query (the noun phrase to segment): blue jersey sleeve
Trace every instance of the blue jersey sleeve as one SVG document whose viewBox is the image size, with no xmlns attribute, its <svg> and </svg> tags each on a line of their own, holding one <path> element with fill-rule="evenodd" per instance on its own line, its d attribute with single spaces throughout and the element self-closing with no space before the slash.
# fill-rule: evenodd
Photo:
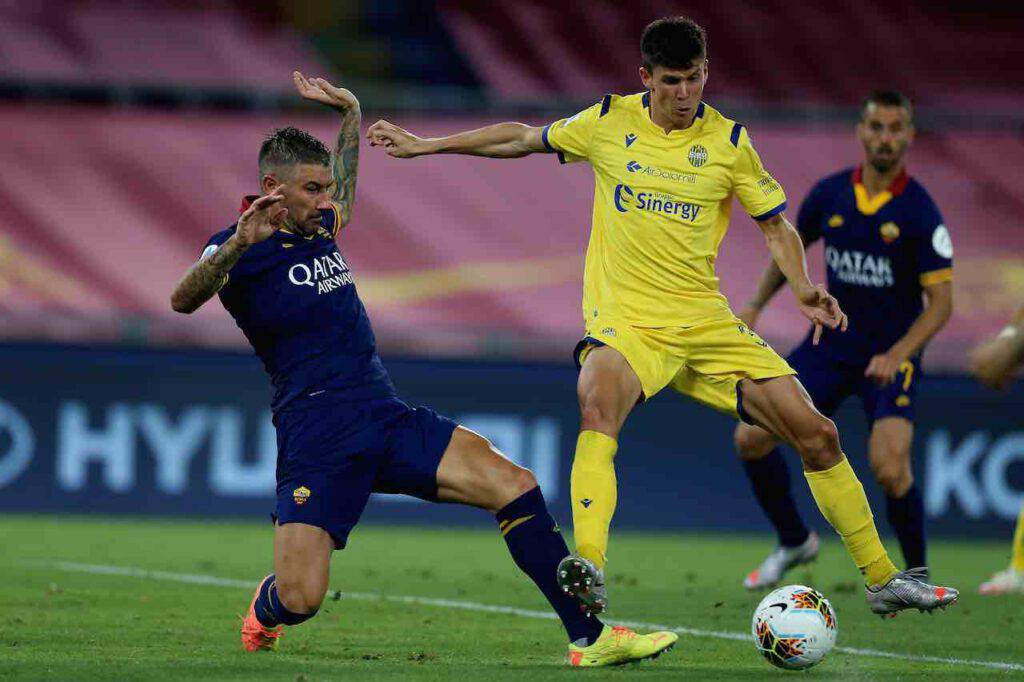
<svg viewBox="0 0 1024 682">
<path fill-rule="evenodd" d="M 922 286 L 926 286 L 952 280 L 953 248 L 951 237 L 938 208 L 927 194 L 923 194 L 919 207 L 915 213 L 914 235 L 918 277 Z"/>
<path fill-rule="evenodd" d="M 808 245 L 821 237 L 821 228 L 824 216 L 826 194 L 823 182 L 818 182 L 811 190 L 801 204 L 797 218 L 797 229 Z"/>
</svg>

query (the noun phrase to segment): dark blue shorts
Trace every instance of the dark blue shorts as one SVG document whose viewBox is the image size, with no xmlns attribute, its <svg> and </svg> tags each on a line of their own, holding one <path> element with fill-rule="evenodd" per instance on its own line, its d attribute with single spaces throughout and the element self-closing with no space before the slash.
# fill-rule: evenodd
<svg viewBox="0 0 1024 682">
<path fill-rule="evenodd" d="M 425 407 L 411 407 L 395 397 L 357 402 L 341 402 L 329 390 L 313 397 L 303 397 L 275 415 L 278 448 L 276 521 L 280 523 L 303 523 L 323 528 L 331 535 L 338 549 L 344 548 L 349 533 L 356 524 L 372 492 L 401 493 L 434 502 L 437 498 L 437 469 L 457 424 Z"/>
<path fill-rule="evenodd" d="M 907 361 L 888 386 L 880 386 L 863 375 L 867 366 L 840 362 L 832 358 L 826 349 L 821 346 L 814 347 L 808 339 L 789 355 L 787 360 L 797 372 L 799 380 L 809 394 L 817 409 L 827 416 L 832 416 L 845 398 L 856 394 L 860 399 L 869 425 L 882 418 L 896 416 L 913 421 L 916 397 L 916 386 L 921 374 L 919 356 Z"/>
</svg>

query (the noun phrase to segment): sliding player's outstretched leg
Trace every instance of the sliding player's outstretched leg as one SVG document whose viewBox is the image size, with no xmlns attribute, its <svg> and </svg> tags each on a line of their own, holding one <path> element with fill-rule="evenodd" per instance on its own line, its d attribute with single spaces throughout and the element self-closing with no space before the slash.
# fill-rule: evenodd
<svg viewBox="0 0 1024 682">
<path fill-rule="evenodd" d="M 296 625 L 315 616 L 327 590 L 330 555 L 335 543 L 325 530 L 298 522 L 275 526 L 274 551 L 275 574 L 268 575 L 259 583 L 242 626 L 241 637 L 244 648 L 249 651 L 276 650 L 282 633 L 282 625 Z"/>
<path fill-rule="evenodd" d="M 549 513 L 542 493 L 532 473 L 506 459 L 483 437 L 460 427 L 454 433 L 437 471 L 438 500 L 467 504 L 488 510 L 495 515 L 498 527 L 516 564 L 538 587 L 557 614 L 565 629 L 569 640 L 568 661 L 570 665 L 589 667 L 613 665 L 655 657 L 672 647 L 678 637 L 675 633 L 663 632 L 640 634 L 626 628 L 608 626 L 581 610 L 573 598 L 563 593 L 556 579 L 556 567 L 568 550 L 557 524 Z"/>
<path fill-rule="evenodd" d="M 889 615 L 911 607 L 925 612 L 947 606 L 958 599 L 957 589 L 929 585 L 918 570 L 898 571 L 881 544 L 864 490 L 841 449 L 835 425 L 815 409 L 797 379 L 790 375 L 757 381 L 746 379 L 741 382 L 740 388 L 743 411 L 749 419 L 792 445 L 802 457 L 805 475 L 819 509 L 840 536 L 850 555 L 865 578 L 867 601 L 872 611 L 880 615 Z"/>
<path fill-rule="evenodd" d="M 641 395 L 641 382 L 622 354 L 608 346 L 590 346 L 581 350 L 582 364 L 577 388 L 581 415 L 581 426 L 571 472 L 570 491 L 576 552 L 563 558 L 557 569 L 557 579 L 564 592 L 575 598 L 587 613 L 596 614 L 604 611 L 608 604 L 604 575 L 610 525 L 617 502 L 617 483 L 614 467 L 614 459 L 618 447 L 616 438 L 628 414 Z"/>
</svg>

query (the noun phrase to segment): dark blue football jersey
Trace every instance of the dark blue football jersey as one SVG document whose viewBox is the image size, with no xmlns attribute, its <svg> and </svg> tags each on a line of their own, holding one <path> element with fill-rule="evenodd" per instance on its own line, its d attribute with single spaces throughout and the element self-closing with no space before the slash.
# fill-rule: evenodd
<svg viewBox="0 0 1024 682">
<path fill-rule="evenodd" d="M 923 310 L 923 287 L 952 279 L 953 250 L 949 232 L 938 209 L 924 187 L 903 172 L 889 189 L 869 199 L 861 181 L 861 169 L 846 169 L 817 182 L 800 207 L 797 229 L 811 241 L 824 239 L 828 287 L 849 317 L 849 329 L 843 333 L 826 329 L 822 339 L 823 348 L 839 360 L 858 364 L 867 363 L 873 355 L 887 351 L 908 329 Z"/>
<path fill-rule="evenodd" d="M 339 391 L 343 400 L 362 400 L 394 396 L 395 391 L 378 355 L 371 325 L 357 292 L 349 266 L 334 241 L 341 224 L 336 208 L 322 214 L 322 226 L 316 234 L 308 237 L 282 229 L 266 240 L 250 247 L 230 271 L 228 280 L 219 293 L 220 299 L 248 340 L 270 376 L 276 390 L 272 405 L 275 412 L 303 393 L 328 388 Z M 237 224 L 212 236 L 208 242 L 204 255 L 226 241 L 235 231 Z M 256 197 L 249 197 L 243 205 L 243 209 Z"/>
</svg>

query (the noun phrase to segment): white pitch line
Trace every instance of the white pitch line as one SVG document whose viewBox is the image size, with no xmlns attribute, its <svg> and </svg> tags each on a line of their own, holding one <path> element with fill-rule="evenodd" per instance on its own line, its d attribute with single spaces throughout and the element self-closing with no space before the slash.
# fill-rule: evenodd
<svg viewBox="0 0 1024 682">
<path fill-rule="evenodd" d="M 103 575 L 125 576 L 172 582 L 244 589 L 253 589 L 257 580 L 239 580 L 206 575 L 181 573 L 120 566 L 87 564 L 78 562 L 56 561 L 39 565 L 66 571 Z M 552 612 L 437 598 L 357 592 L 339 592 L 342 599 L 414 604 L 484 613 L 492 613 L 538 619 L 557 620 L 557 615 Z M 1016 663 L 907 654 L 862 648 L 836 646 L 834 651 L 857 656 L 892 659 L 917 662 L 970 666 L 1009 671 L 1024 671 L 1024 665 Z M 616 619 L 616 623 L 633 628 L 652 630 L 667 630 L 691 636 L 740 641 L 748 641 L 752 637 L 748 634 L 734 632 L 707 630 L 638 621 Z"/>
</svg>

